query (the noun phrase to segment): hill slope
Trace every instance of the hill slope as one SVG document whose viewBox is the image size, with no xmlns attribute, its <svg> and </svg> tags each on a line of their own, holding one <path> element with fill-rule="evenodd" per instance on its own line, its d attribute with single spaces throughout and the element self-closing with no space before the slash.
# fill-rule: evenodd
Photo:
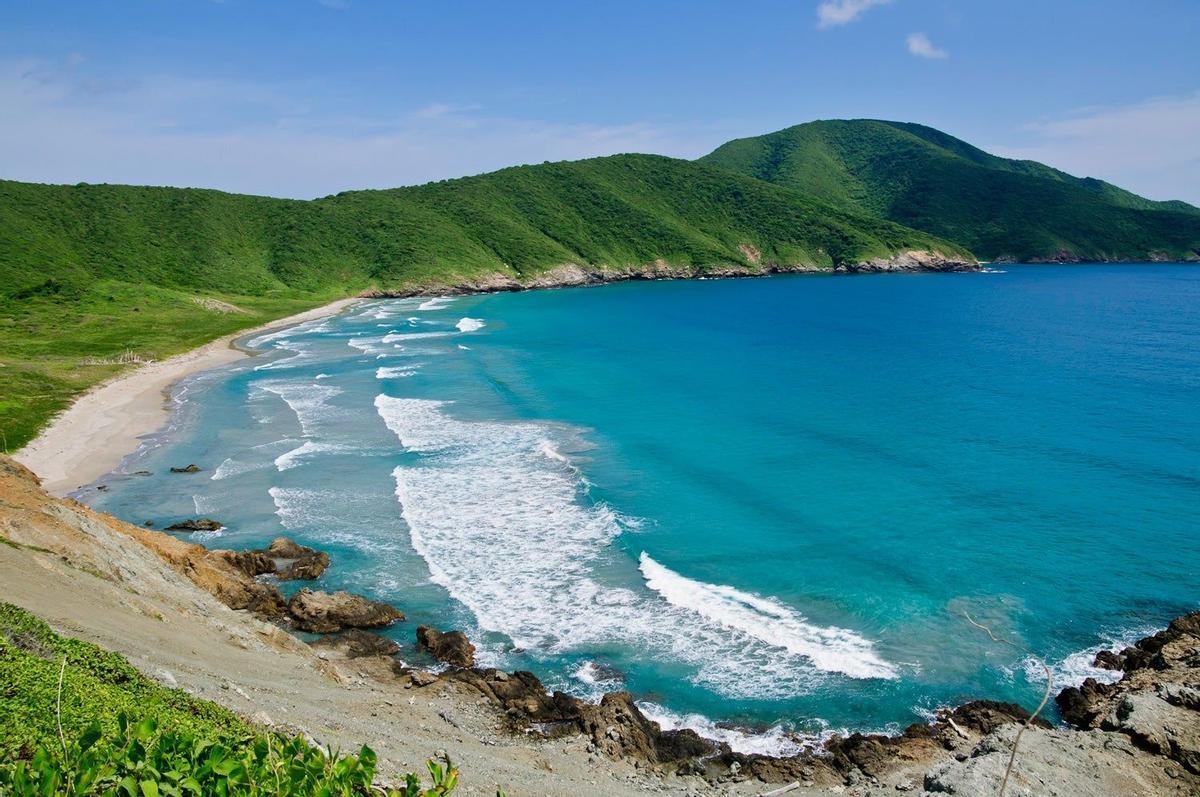
<svg viewBox="0 0 1200 797">
<path fill-rule="evenodd" d="M 124 367 L 121 355 L 160 358 L 332 299 L 370 289 L 399 292 L 467 284 L 514 286 L 555 279 L 554 269 L 568 263 L 603 275 L 641 270 L 689 274 L 715 270 L 752 272 L 791 267 L 835 268 L 921 249 L 967 259 L 965 248 L 882 219 L 710 166 L 656 156 L 628 155 L 515 168 L 473 177 L 393 190 L 349 192 L 313 201 L 280 200 L 203 190 L 102 185 L 52 186 L 0 181 L 0 442 L 14 451 L 77 392 Z"/>
<path fill-rule="evenodd" d="M 921 125 L 871 120 L 816 121 L 762 136 L 730 141 L 699 161 L 737 172 L 951 239 L 984 258 L 1094 260 L 1185 259 L 1200 254 L 1200 210 L 1182 202 L 1154 202 L 1097 179 L 1075 177 L 1036 162 L 1010 160 L 993 156 L 949 135 Z"/>
</svg>

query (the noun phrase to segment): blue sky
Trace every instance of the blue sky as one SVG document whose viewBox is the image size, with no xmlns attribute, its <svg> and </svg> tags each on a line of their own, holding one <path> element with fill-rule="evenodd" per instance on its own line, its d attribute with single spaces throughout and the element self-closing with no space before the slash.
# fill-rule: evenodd
<svg viewBox="0 0 1200 797">
<path fill-rule="evenodd" d="M 506 165 L 634 151 L 694 158 L 730 138 L 758 134 L 815 118 L 876 117 L 927 123 L 1000 154 L 1036 158 L 1077 174 L 1102 177 L 1155 198 L 1200 201 L 1200 8 L 1198 0 L 1006 0 L 867 0 L 568 2 L 422 2 L 418 0 L 121 0 L 77 2 L 3 0 L 0 12 L 0 177 L 47 182 L 120 182 L 202 186 L 281 196 L 312 197 L 352 188 L 393 186 L 486 171 Z"/>
</svg>

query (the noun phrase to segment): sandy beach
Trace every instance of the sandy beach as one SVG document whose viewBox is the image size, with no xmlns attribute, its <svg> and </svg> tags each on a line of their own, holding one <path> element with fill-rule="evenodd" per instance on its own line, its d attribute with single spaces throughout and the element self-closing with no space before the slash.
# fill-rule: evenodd
<svg viewBox="0 0 1200 797">
<path fill-rule="evenodd" d="M 48 492 L 61 497 L 113 470 L 127 456 L 137 449 L 140 438 L 161 428 L 170 416 L 169 392 L 172 385 L 188 375 L 221 366 L 250 355 L 234 346 L 236 340 L 255 333 L 284 327 L 338 313 L 359 298 L 343 299 L 251 329 L 243 330 L 168 359 L 143 365 L 88 390 L 13 457 L 37 474 Z"/>
</svg>

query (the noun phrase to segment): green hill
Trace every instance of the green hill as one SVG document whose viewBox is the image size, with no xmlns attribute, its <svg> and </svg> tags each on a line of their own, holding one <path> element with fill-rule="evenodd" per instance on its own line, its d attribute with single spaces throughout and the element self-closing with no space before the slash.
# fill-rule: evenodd
<svg viewBox="0 0 1200 797">
<path fill-rule="evenodd" d="M 832 268 L 915 249 L 968 258 L 966 248 L 865 213 L 710 166 L 657 156 L 624 155 L 582 161 L 511 168 L 480 176 L 391 190 L 349 192 L 313 201 L 280 200 L 203 190 L 102 185 L 52 186 L 0 181 L 0 443 L 15 451 L 76 393 L 121 369 L 131 357 L 165 358 L 211 339 L 339 297 L 373 289 L 397 292 L 474 282 L 529 283 L 558 266 L 571 263 L 593 271 L 619 271 L 660 263 L 689 273 L 731 269 L 752 272 L 793 265 Z"/>
<path fill-rule="evenodd" d="M 699 161 L 755 177 L 814 197 L 951 239 L 986 259 L 1047 260 L 1128 260 L 1196 258 L 1200 251 L 1200 210 L 1182 202 L 1154 202 L 1097 179 L 1074 177 L 1039 163 L 998 158 L 953 137 L 922 125 L 870 120 L 816 121 L 762 136 L 731 141 Z"/>
</svg>

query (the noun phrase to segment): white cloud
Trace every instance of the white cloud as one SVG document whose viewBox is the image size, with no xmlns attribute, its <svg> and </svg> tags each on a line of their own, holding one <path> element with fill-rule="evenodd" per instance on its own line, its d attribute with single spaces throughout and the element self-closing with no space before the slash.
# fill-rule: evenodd
<svg viewBox="0 0 1200 797">
<path fill-rule="evenodd" d="M 933 45 L 933 44 L 925 33 L 917 32 L 909 35 L 906 40 L 908 50 L 911 54 L 922 58 L 931 59 L 944 59 L 948 57 L 948 52 Z"/>
<path fill-rule="evenodd" d="M 825 0 L 817 7 L 818 27 L 823 29 L 848 24 L 856 21 L 869 10 L 874 7 L 888 4 L 892 0 Z"/>
<path fill-rule="evenodd" d="M 434 102 L 390 115 L 330 115 L 306 86 L 275 85 L 157 75 L 138 79 L 102 80 L 79 73 L 78 68 L 27 60 L 0 63 L 0 178 L 40 182 L 102 182 L 203 187 L 304 199 L 356 188 L 385 188 L 483 172 L 516 164 L 582 158 L 625 152 L 649 152 L 696 158 L 726 138 L 727 131 L 635 122 L 620 124 L 570 123 L 487 115 L 477 106 Z"/>
<path fill-rule="evenodd" d="M 1037 160 L 1076 175 L 1097 177 L 1154 199 L 1182 199 L 1200 207 L 1200 96 L 1199 92 L 1189 96 L 1153 98 L 1126 106 L 1084 109 L 1057 119 L 1027 125 L 1024 129 L 1027 141 L 1017 146 L 995 146 L 990 150 L 1007 157 Z"/>
</svg>

